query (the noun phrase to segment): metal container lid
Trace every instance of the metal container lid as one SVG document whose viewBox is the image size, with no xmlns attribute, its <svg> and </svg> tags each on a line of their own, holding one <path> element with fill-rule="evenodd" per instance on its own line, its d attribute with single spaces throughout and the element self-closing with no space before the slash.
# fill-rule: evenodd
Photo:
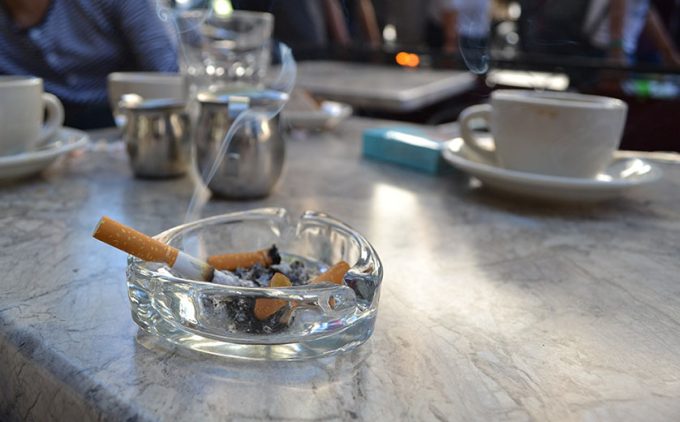
<svg viewBox="0 0 680 422">
<path fill-rule="evenodd" d="M 201 92 L 197 94 L 197 99 L 201 104 L 210 105 L 227 105 L 236 98 L 247 98 L 251 107 L 276 107 L 281 106 L 287 102 L 289 97 L 287 93 L 275 90 L 267 89 L 259 89 L 251 87 L 243 87 L 239 89 L 229 90 L 222 90 L 214 92 Z"/>
<path fill-rule="evenodd" d="M 186 101 L 171 98 L 165 99 L 147 99 L 135 94 L 126 94 L 121 97 L 121 101 L 119 103 L 119 107 L 123 109 L 143 111 L 154 111 L 169 110 L 184 109 L 187 105 Z"/>
</svg>

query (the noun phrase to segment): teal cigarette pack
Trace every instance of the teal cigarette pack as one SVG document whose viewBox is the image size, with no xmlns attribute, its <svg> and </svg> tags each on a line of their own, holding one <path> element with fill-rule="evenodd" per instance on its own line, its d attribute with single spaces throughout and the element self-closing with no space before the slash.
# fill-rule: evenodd
<svg viewBox="0 0 680 422">
<path fill-rule="evenodd" d="M 365 157 L 395 164 L 431 174 L 438 174 L 448 167 L 441 156 L 441 152 L 444 145 L 443 140 L 437 139 L 425 130 L 412 127 L 399 127 L 397 128 L 378 128 L 368 129 L 363 132 L 363 153 Z"/>
</svg>

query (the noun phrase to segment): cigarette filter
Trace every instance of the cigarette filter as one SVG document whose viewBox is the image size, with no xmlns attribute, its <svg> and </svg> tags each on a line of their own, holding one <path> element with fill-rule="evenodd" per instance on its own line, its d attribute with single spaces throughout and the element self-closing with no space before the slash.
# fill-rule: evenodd
<svg viewBox="0 0 680 422">
<path fill-rule="evenodd" d="M 343 283 L 344 275 L 346 274 L 350 267 L 348 263 L 344 261 L 341 261 L 331 267 L 325 272 L 320 274 L 313 279 L 312 279 L 311 283 L 331 282 L 337 284 L 342 285 Z"/>
<path fill-rule="evenodd" d="M 212 281 L 215 271 L 210 265 L 164 243 L 159 241 L 105 216 L 101 218 L 94 231 L 93 237 L 116 248 L 145 261 L 165 263 L 184 277 L 197 280 Z"/>
<path fill-rule="evenodd" d="M 227 270 L 232 271 L 238 268 L 246 268 L 259 263 L 264 266 L 268 266 L 280 263 L 280 256 L 276 247 L 272 246 L 271 248 L 251 252 L 233 253 L 210 256 L 207 261 L 210 265 L 219 270 Z"/>
<path fill-rule="evenodd" d="M 254 314 L 258 320 L 264 320 L 277 312 L 286 305 L 287 301 L 278 299 L 262 298 L 258 298 L 255 303 Z M 288 287 L 292 286 L 291 281 L 283 273 L 275 273 L 270 282 L 270 287 Z"/>
</svg>

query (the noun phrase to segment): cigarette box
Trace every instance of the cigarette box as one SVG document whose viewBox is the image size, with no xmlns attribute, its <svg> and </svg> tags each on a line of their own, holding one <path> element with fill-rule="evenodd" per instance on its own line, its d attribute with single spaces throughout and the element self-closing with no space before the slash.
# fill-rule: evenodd
<svg viewBox="0 0 680 422">
<path fill-rule="evenodd" d="M 426 130 L 415 127 L 396 127 L 394 128 L 376 128 L 368 129 L 363 132 L 363 153 L 365 157 L 399 165 L 430 174 L 438 174 L 448 167 L 441 156 L 441 152 L 445 142 Z"/>
</svg>

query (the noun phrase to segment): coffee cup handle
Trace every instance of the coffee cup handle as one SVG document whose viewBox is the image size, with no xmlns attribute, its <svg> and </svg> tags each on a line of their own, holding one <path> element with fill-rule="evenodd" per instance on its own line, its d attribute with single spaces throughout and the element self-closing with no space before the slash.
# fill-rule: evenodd
<svg viewBox="0 0 680 422">
<path fill-rule="evenodd" d="M 470 122 L 474 119 L 480 119 L 486 122 L 488 128 L 490 125 L 492 106 L 487 104 L 479 104 L 467 108 L 462 111 L 458 119 L 460 128 L 461 136 L 466 146 L 467 147 L 483 158 L 495 162 L 496 158 L 495 151 L 484 148 L 480 146 L 476 135 L 470 126 Z"/>
<path fill-rule="evenodd" d="M 42 128 L 38 143 L 39 145 L 43 144 L 53 136 L 58 129 L 62 126 L 64 119 L 64 110 L 62 104 L 58 98 L 52 94 L 48 93 L 43 93 L 43 100 L 45 107 L 47 116 Z"/>
</svg>

